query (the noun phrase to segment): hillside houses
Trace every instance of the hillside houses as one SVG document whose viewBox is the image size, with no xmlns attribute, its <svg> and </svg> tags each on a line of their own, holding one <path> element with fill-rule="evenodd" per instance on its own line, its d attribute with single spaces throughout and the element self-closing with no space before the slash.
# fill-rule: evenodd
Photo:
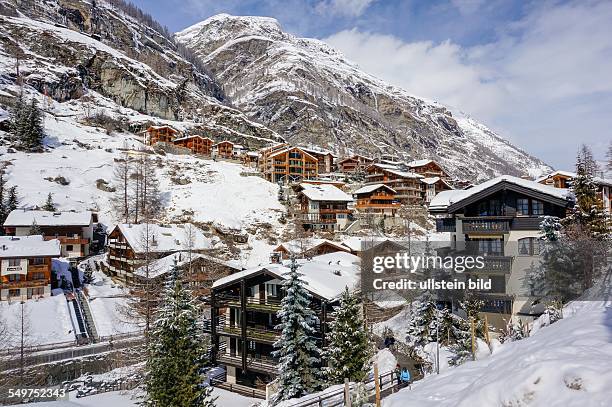
<svg viewBox="0 0 612 407">
<path fill-rule="evenodd" d="M 48 296 L 51 294 L 51 279 L 52 259 L 60 257 L 61 253 L 60 241 L 56 239 L 47 240 L 42 235 L 34 235 L 30 236 L 0 236 L 0 300 L 23 300 Z"/>
<path fill-rule="evenodd" d="M 61 257 L 81 257 L 89 255 L 91 246 L 94 242 L 94 226 L 97 222 L 97 214 L 88 211 L 76 212 L 54 212 L 35 210 L 16 209 L 9 214 L 3 225 L 6 234 L 16 236 L 26 236 L 34 233 L 43 235 L 45 239 L 58 239 L 61 244 Z"/>
<path fill-rule="evenodd" d="M 292 257 L 303 258 L 312 257 L 335 252 L 345 252 L 350 253 L 352 249 L 340 242 L 336 242 L 326 239 L 316 238 L 312 238 L 297 239 L 282 243 L 275 248 L 272 254 L 273 262 L 279 262 L 282 260 L 286 260 Z"/>
<path fill-rule="evenodd" d="M 348 204 L 353 201 L 352 197 L 343 191 L 333 185 L 327 184 L 323 184 L 317 185 L 305 183 L 301 183 L 296 189 L 298 199 L 300 203 L 300 220 L 305 230 L 322 231 L 336 231 L 343 230 L 349 223 L 352 217 L 352 210 L 348 208 Z"/>
<path fill-rule="evenodd" d="M 354 155 L 352 156 L 346 157 L 338 161 L 338 170 L 343 173 L 349 174 L 353 174 L 358 172 L 362 172 L 370 165 L 374 163 L 374 159 L 360 155 Z"/>
<path fill-rule="evenodd" d="M 149 126 L 144 133 L 145 137 L 145 144 L 153 145 L 160 142 L 167 143 L 173 143 L 175 139 L 179 137 L 179 131 L 171 127 L 166 125 L 160 126 Z"/>
<path fill-rule="evenodd" d="M 356 208 L 359 212 L 377 214 L 389 216 L 395 216 L 397 211 L 400 207 L 400 204 L 396 197 L 398 192 L 386 184 L 378 183 L 367 185 L 354 191 L 353 194 L 356 200 Z"/>
<path fill-rule="evenodd" d="M 147 263 L 147 256 L 150 261 L 161 258 L 180 251 L 205 252 L 211 249 L 216 241 L 207 237 L 196 227 L 190 224 L 168 225 L 146 224 L 118 224 L 109 234 L 108 244 L 109 248 L 107 266 L 109 273 L 128 282 L 134 278 L 134 272 Z M 153 264 L 148 264 L 148 273 L 156 275 L 159 271 L 153 269 Z"/>
<path fill-rule="evenodd" d="M 205 137 L 198 135 L 187 136 L 178 138 L 174 140 L 174 144 L 181 147 L 188 148 L 194 154 L 207 156 L 211 156 L 213 149 L 213 141 L 211 138 Z"/>
</svg>

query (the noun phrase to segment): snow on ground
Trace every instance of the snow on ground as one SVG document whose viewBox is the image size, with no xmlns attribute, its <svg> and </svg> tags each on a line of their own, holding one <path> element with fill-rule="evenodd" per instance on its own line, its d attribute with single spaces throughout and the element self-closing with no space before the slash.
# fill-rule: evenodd
<svg viewBox="0 0 612 407">
<path fill-rule="evenodd" d="M 69 400 L 48 402 L 21 404 L 22 407 L 106 407 L 110 406 L 117 407 L 138 407 L 140 400 L 135 397 L 135 392 L 131 391 L 123 392 L 111 392 L 80 398 L 76 398 L 76 392 L 69 393 Z M 217 397 L 216 406 L 221 407 L 250 407 L 262 401 L 261 400 L 247 397 L 218 388 L 214 388 L 212 396 Z"/>
<path fill-rule="evenodd" d="M 610 302 L 596 301 L 586 301 L 571 303 L 564 311 L 565 318 L 548 327 L 540 329 L 529 338 L 495 347 L 493 355 L 485 359 L 467 363 L 461 366 L 449 369 L 438 376 L 434 375 L 413 384 L 412 389 L 403 390 L 385 399 L 383 407 L 421 407 L 524 406 L 534 407 L 541 406 L 608 406 L 612 396 L 612 306 Z"/>
<path fill-rule="evenodd" d="M 107 336 L 139 331 L 143 329 L 134 322 L 123 316 L 122 309 L 128 305 L 127 292 L 124 288 L 114 284 L 111 279 L 100 272 L 94 272 L 94 284 L 88 285 L 88 291 L 90 300 L 89 304 L 97 331 L 99 336 Z"/>
<path fill-rule="evenodd" d="M 377 363 L 380 374 L 383 374 L 395 370 L 397 364 L 397 360 L 396 358 L 389 349 L 382 349 L 377 352 L 372 359 L 372 363 Z M 373 373 L 373 367 L 370 372 Z"/>
<path fill-rule="evenodd" d="M 75 341 L 75 337 L 69 314 L 68 306 L 64 295 L 49 297 L 25 301 L 23 305 L 25 333 L 25 342 L 27 346 L 34 346 L 62 342 Z M 13 302 L 1 301 L 0 306 L 0 317 L 6 324 L 10 333 L 8 340 L 2 344 L 4 348 L 16 347 L 20 343 L 22 306 L 20 302 Z"/>
</svg>

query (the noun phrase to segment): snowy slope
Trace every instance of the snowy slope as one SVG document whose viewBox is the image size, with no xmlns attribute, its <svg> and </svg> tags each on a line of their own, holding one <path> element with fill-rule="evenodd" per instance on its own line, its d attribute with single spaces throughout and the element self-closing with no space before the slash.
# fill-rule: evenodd
<svg viewBox="0 0 612 407">
<path fill-rule="evenodd" d="M 176 34 L 176 39 L 195 52 L 223 84 L 224 90 L 233 103 L 254 118 L 274 129 L 289 140 L 306 144 L 313 144 L 342 153 L 358 151 L 370 154 L 397 153 L 407 158 L 436 158 L 454 175 L 482 179 L 505 173 L 516 175 L 540 173 L 550 167 L 496 135 L 488 128 L 455 109 L 416 97 L 401 89 L 392 86 L 366 73 L 336 50 L 319 40 L 296 37 L 282 31 L 280 24 L 275 19 L 264 17 L 243 17 L 220 14 L 203 21 Z"/>
<path fill-rule="evenodd" d="M 531 337 L 497 347 L 491 357 L 447 370 L 438 376 L 434 375 L 415 383 L 411 389 L 403 390 L 384 400 L 383 407 L 468 407 L 479 406 L 544 407 L 561 406 L 565 407 L 608 406 L 612 395 L 612 304 L 600 301 L 585 301 L 570 304 L 564 311 L 564 319 L 537 331 Z"/>
</svg>

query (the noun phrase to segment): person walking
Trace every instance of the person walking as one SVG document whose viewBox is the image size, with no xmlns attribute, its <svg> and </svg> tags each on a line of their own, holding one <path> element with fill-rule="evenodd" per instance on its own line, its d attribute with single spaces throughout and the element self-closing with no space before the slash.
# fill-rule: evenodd
<svg viewBox="0 0 612 407">
<path fill-rule="evenodd" d="M 400 375 L 401 383 L 401 384 L 405 386 L 409 385 L 410 381 L 411 378 L 410 373 L 406 367 L 404 367 L 401 372 L 401 377 Z"/>
<path fill-rule="evenodd" d="M 400 385 L 401 383 L 401 372 L 402 374 L 401 368 L 399 364 L 397 364 L 394 372 L 395 372 L 397 379 L 397 384 Z"/>
</svg>

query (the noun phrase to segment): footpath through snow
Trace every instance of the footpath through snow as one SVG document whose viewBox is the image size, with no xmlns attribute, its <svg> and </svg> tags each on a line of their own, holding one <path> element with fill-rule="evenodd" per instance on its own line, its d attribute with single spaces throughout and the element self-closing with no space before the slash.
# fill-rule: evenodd
<svg viewBox="0 0 612 407">
<path fill-rule="evenodd" d="M 612 301 L 582 301 L 569 304 L 564 310 L 564 318 L 550 326 L 538 329 L 531 337 L 497 347 L 491 357 L 447 370 L 438 376 L 433 375 L 413 384 L 412 389 L 403 390 L 385 399 L 383 407 L 488 407 L 555 406 L 572 407 L 609 406 L 612 399 L 612 309 Z"/>
</svg>

